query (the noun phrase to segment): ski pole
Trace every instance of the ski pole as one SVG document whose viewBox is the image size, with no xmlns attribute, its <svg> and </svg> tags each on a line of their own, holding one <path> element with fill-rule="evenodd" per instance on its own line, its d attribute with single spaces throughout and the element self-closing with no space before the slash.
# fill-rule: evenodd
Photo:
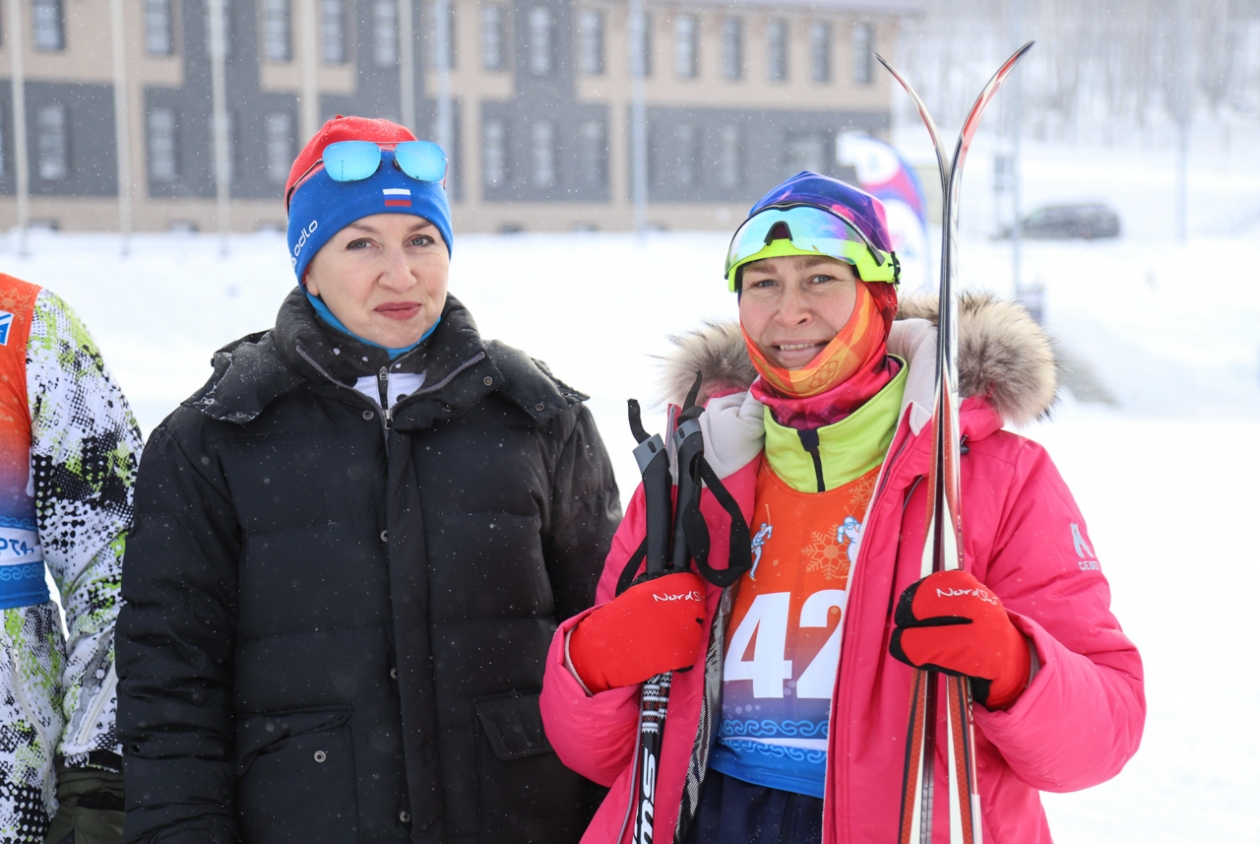
<svg viewBox="0 0 1260 844">
<path fill-rule="evenodd" d="M 636 449 L 636 455 L 656 449 L 645 465 L 639 462 L 644 478 L 648 522 L 645 551 L 647 577 L 669 571 L 689 571 L 691 557 L 684 528 L 682 515 L 687 505 L 699 498 L 700 486 L 695 467 L 698 458 L 703 452 L 703 439 L 697 418 L 704 408 L 694 405 L 701 379 L 698 374 L 674 433 L 678 471 L 678 492 L 671 525 L 668 519 L 670 499 L 668 485 L 662 493 L 658 458 L 665 456 L 658 436 L 646 439 Z M 654 838 L 656 782 L 664 726 L 667 713 L 672 673 L 666 672 L 646 680 L 641 693 L 640 728 L 638 759 L 638 797 L 635 811 L 633 841 L 637 844 L 651 844 Z M 637 402 L 632 409 L 632 429 L 633 423 Z M 661 551 L 673 551 L 668 558 Z"/>
<path fill-rule="evenodd" d="M 672 521 L 671 482 L 668 456 L 660 434 L 648 435 L 642 424 L 640 406 L 635 399 L 628 401 L 630 427 L 638 443 L 633 452 L 640 470 L 645 497 L 646 531 L 642 552 L 646 559 L 645 574 L 650 576 L 663 572 L 669 562 Z M 655 783 L 670 677 L 666 674 L 654 677 L 645 682 L 641 693 L 639 737 L 634 770 L 632 774 L 632 794 L 637 790 L 638 798 L 634 803 L 634 840 L 651 842 L 655 809 Z M 628 571 L 632 576 L 638 565 L 639 555 L 635 554 Z"/>
<path fill-rule="evenodd" d="M 662 559 L 654 562 L 652 550 L 662 548 L 662 540 L 654 538 L 649 527 L 648 542 L 648 574 L 665 571 L 684 572 L 690 568 L 690 555 L 682 519 L 683 510 L 702 494 L 695 468 L 697 457 L 704 452 L 704 440 L 697 418 L 704 410 L 695 403 L 701 379 L 697 372 L 696 381 L 679 416 L 678 428 L 674 432 L 674 444 L 678 454 L 678 497 L 674 505 L 672 554 L 668 568 Z M 644 682 L 639 715 L 639 799 L 634 824 L 634 844 L 651 844 L 656 810 L 656 773 L 660 766 L 660 745 L 665 727 L 665 716 L 669 709 L 669 686 L 674 674 L 666 671 Z"/>
<path fill-rule="evenodd" d="M 674 497 L 668 458 L 661 435 L 649 435 L 643 427 L 638 401 L 628 401 L 630 426 L 638 443 L 634 452 L 642 477 L 645 499 L 646 535 L 638 551 L 631 557 L 618 580 L 618 594 L 633 583 L 640 564 L 644 564 L 644 578 L 690 570 L 693 563 L 709 583 L 726 589 L 751 567 L 751 547 L 748 526 L 736 501 L 704 458 L 704 441 L 699 419 L 704 409 L 696 403 L 702 382 L 699 372 L 679 414 L 673 437 L 676 457 L 677 493 Z M 657 773 L 673 673 L 667 671 L 646 681 L 642 686 L 638 738 L 631 775 L 634 844 L 651 844 L 654 838 Z M 727 568 L 715 570 L 709 562 L 709 535 L 699 508 L 700 494 L 705 484 L 731 519 Z M 616 841 L 621 842 L 625 824 Z"/>
</svg>

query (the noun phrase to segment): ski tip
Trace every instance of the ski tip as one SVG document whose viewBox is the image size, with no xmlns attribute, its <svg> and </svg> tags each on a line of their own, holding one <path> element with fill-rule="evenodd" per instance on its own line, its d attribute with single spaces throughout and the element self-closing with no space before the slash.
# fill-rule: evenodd
<svg viewBox="0 0 1260 844">
<path fill-rule="evenodd" d="M 1026 42 L 1013 53 L 1007 63 L 1012 64 L 1022 59 L 1024 55 L 1030 51 L 1036 42 L 1035 39 Z"/>
<path fill-rule="evenodd" d="M 874 56 L 878 62 L 888 70 L 893 76 L 899 80 L 902 78 L 894 67 L 881 55 L 875 51 Z"/>
</svg>

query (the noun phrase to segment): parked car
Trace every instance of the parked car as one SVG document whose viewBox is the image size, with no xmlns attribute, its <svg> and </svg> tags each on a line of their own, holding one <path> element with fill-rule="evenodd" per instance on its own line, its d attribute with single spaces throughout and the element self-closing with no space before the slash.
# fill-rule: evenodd
<svg viewBox="0 0 1260 844">
<path fill-rule="evenodd" d="M 1120 236 L 1121 230 L 1120 220 L 1116 211 L 1103 203 L 1042 206 L 1023 219 L 1021 230 L 1023 237 L 1034 239 L 1090 239 Z M 1009 238 L 1011 234 L 1009 227 L 1001 233 L 1000 237 Z"/>
</svg>

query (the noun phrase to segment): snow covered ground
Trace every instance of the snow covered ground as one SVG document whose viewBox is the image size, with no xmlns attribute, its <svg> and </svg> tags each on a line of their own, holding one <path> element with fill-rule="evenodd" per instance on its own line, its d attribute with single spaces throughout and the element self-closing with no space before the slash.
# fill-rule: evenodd
<svg viewBox="0 0 1260 844">
<path fill-rule="evenodd" d="M 1255 710 L 1260 684 L 1249 662 L 1260 624 L 1252 603 L 1260 586 L 1253 533 L 1260 454 L 1260 170 L 1198 162 L 1192 177 L 1191 239 L 1183 246 L 1172 239 L 1170 155 L 1044 149 L 1028 159 L 1027 207 L 1058 199 L 1108 199 L 1124 214 L 1125 236 L 1109 243 L 1026 243 L 1025 274 L 1045 284 L 1048 325 L 1067 352 L 1090 367 L 1116 404 L 1083 404 L 1067 396 L 1052 419 L 1024 432 L 1047 445 L 1082 505 L 1100 559 L 1113 585 L 1115 610 L 1146 658 L 1150 712 L 1143 749 L 1120 777 L 1088 792 L 1045 798 L 1052 828 L 1061 844 L 1125 841 L 1260 842 L 1260 730 Z M 457 237 L 450 290 L 472 309 L 484 334 L 526 349 L 576 388 L 588 392 L 626 494 L 636 481 L 624 409 L 626 397 L 656 398 L 654 356 L 668 349 L 666 336 L 735 312 L 720 275 L 725 235 L 672 233 L 647 237 L 606 234 Z M 135 237 L 130 258 L 120 259 L 114 237 L 42 234 L 31 239 L 32 257 L 20 260 L 0 237 L 0 270 L 49 286 L 67 298 L 88 323 L 147 431 L 207 378 L 212 350 L 245 333 L 267 328 L 293 281 L 279 235 L 236 236 L 225 259 L 211 236 Z M 963 277 L 968 286 L 1010 292 L 1009 246 L 986 239 L 993 226 L 980 147 L 965 199 Z"/>
</svg>

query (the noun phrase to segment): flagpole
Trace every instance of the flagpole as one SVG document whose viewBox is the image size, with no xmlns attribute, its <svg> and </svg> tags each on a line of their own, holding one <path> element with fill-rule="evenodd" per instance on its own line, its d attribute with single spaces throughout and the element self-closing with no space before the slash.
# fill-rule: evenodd
<svg viewBox="0 0 1260 844">
<path fill-rule="evenodd" d="M 121 255 L 128 256 L 132 228 L 130 131 L 125 50 L 126 46 L 123 0 L 111 0 L 111 15 L 113 51 L 115 138 L 117 154 L 118 207 Z"/>
<path fill-rule="evenodd" d="M 25 97 L 24 61 L 25 31 L 22 19 L 22 1 L 10 0 L 9 4 L 10 14 L 9 18 L 12 84 L 16 205 L 17 253 L 21 258 L 29 255 L 27 238 L 30 217 L 29 200 L 29 161 Z"/>
<path fill-rule="evenodd" d="M 210 44 L 212 77 L 211 82 L 213 122 L 214 177 L 216 185 L 217 217 L 220 239 L 220 254 L 226 256 L 229 250 L 230 208 L 228 116 L 226 102 L 225 60 L 226 56 L 225 21 L 225 7 L 227 0 L 208 0 L 210 12 Z"/>
</svg>

